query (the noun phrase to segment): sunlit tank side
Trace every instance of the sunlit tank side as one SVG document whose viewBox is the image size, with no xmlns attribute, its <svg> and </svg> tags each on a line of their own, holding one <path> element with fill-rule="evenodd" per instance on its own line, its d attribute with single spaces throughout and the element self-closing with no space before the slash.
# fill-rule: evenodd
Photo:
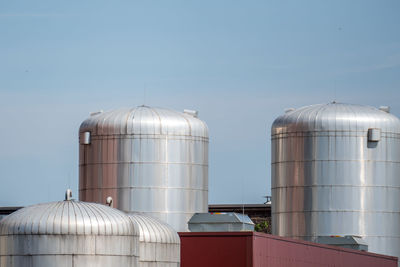
<svg viewBox="0 0 400 267">
<path fill-rule="evenodd" d="M 180 267 L 180 239 L 178 234 L 172 227 L 156 218 L 140 213 L 128 213 L 128 215 L 134 223 L 136 223 L 139 228 L 139 244 L 140 250 L 139 265 L 141 267 L 162 267 L 166 266 L 171 267 Z"/>
<path fill-rule="evenodd" d="M 101 204 L 78 202 L 67 197 L 65 201 L 46 203 L 26 207 L 15 212 L 0 221 L 0 267 L 18 267 L 22 266 L 37 267 L 83 267 L 138 266 L 139 252 L 139 233 L 138 228 L 125 213 Z"/>
<path fill-rule="evenodd" d="M 272 152 L 271 180 L 272 196 L 272 222 L 273 234 L 283 236 L 313 241 L 319 236 L 341 235 L 339 236 L 352 235 L 361 236 L 367 243 L 370 251 L 400 257 L 400 251 L 400 127 L 400 120 L 385 110 L 380 110 L 373 107 L 334 103 L 314 105 L 288 111 L 274 121 L 271 132 Z"/>
<path fill-rule="evenodd" d="M 79 188 L 80 200 L 102 203 L 107 196 L 111 196 L 114 200 L 114 207 L 127 212 L 140 212 L 149 214 L 166 222 L 178 231 L 187 231 L 187 222 L 195 212 L 208 212 L 208 129 L 205 123 L 197 118 L 197 113 L 192 111 L 178 112 L 166 109 L 142 106 L 131 109 L 120 109 L 108 112 L 96 113 L 81 124 L 80 131 L 80 181 Z"/>
</svg>

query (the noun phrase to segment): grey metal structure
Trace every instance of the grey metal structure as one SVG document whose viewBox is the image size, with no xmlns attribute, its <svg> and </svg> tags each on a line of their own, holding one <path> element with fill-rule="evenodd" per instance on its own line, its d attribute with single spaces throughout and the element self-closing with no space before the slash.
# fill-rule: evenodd
<svg viewBox="0 0 400 267">
<path fill-rule="evenodd" d="M 316 239 L 316 243 L 341 247 L 346 248 L 354 249 L 362 251 L 368 251 L 368 245 L 361 237 L 355 236 L 321 236 Z"/>
<path fill-rule="evenodd" d="M 241 214 L 232 212 L 228 212 L 226 213 L 196 213 L 190 220 L 188 224 L 190 232 L 222 232 L 245 231 L 254 231 L 254 224 L 250 218 L 246 215 Z"/>
<path fill-rule="evenodd" d="M 127 215 L 120 211 L 101 204 L 88 203 L 71 200 L 69 194 L 64 201 L 35 205 L 20 209 L 0 221 L 0 267 L 19 267 L 23 266 L 36 267 L 104 267 L 115 266 L 134 267 L 138 266 L 139 252 L 139 236 L 138 227 L 131 221 Z"/>
<path fill-rule="evenodd" d="M 312 241 L 317 241 L 319 236 L 341 235 L 353 235 L 362 237 L 369 246 L 369 251 L 399 257 L 400 251 L 400 120 L 395 116 L 388 113 L 388 109 L 381 110 L 367 106 L 333 103 L 314 105 L 289 111 L 275 120 L 272 126 L 271 138 L 272 142 L 272 220 L 273 234 Z"/>
<path fill-rule="evenodd" d="M 178 231 L 187 231 L 187 222 L 195 212 L 207 212 L 208 206 L 208 129 L 205 123 L 197 118 L 197 112 L 187 110 L 183 113 L 165 109 L 141 106 L 133 109 L 120 109 L 108 112 L 96 113 L 82 123 L 80 129 L 80 181 L 79 186 L 80 200 L 102 203 L 107 196 L 111 196 L 114 201 L 114 207 L 127 212 L 142 212 L 158 218 L 166 222 Z"/>
<path fill-rule="evenodd" d="M 180 267 L 180 239 L 178 234 L 172 227 L 165 223 L 160 221 L 160 220 L 145 214 L 139 213 L 128 213 L 128 215 L 131 219 L 139 228 L 139 240 L 140 246 L 139 253 L 140 251 L 139 266 L 142 267 Z"/>
</svg>

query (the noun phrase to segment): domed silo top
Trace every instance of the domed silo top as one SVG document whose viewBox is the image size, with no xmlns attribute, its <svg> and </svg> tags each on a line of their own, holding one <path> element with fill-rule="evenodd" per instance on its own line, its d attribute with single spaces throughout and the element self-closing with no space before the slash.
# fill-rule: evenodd
<svg viewBox="0 0 400 267">
<path fill-rule="evenodd" d="M 80 127 L 80 132 L 90 132 L 92 136 L 137 134 L 150 135 L 172 135 L 189 136 L 208 137 L 208 129 L 205 123 L 201 120 L 197 118 L 197 112 L 188 110 L 183 113 L 167 109 L 150 107 L 142 105 L 136 108 L 124 108 L 106 112 L 97 112 L 83 122 Z"/>
<path fill-rule="evenodd" d="M 142 213 L 128 213 L 128 215 L 132 220 L 138 226 L 140 235 L 139 236 L 139 241 L 142 242 L 156 243 L 173 244 L 180 244 L 180 239 L 177 233 L 172 227 L 165 223 L 151 216 L 146 215 Z"/>
<path fill-rule="evenodd" d="M 140 248 L 139 253 L 140 257 L 139 258 L 140 266 L 149 266 L 146 264 L 151 264 L 151 266 L 172 266 L 180 267 L 180 238 L 176 231 L 169 225 L 153 217 L 140 213 L 128 213 L 128 215 L 139 228 L 139 244 Z"/>
<path fill-rule="evenodd" d="M 123 212 L 104 205 L 73 200 L 66 200 L 64 201 L 47 203 L 29 206 L 21 209 L 11 214 L 2 220 L 0 224 L 0 235 L 80 235 L 125 236 L 138 235 L 138 229 Z"/>
<path fill-rule="evenodd" d="M 66 200 L 62 201 L 35 205 L 20 209 L 0 221 L 0 265 L 6 267 L 17 267 L 21 266 L 40 267 L 63 266 L 85 267 L 92 266 L 100 267 L 117 266 L 139 266 L 139 251 L 138 228 L 127 215 L 118 210 L 99 204 L 76 201 L 71 199 L 70 191 L 67 191 Z"/>
<path fill-rule="evenodd" d="M 272 126 L 272 135 L 304 132 L 339 131 L 347 131 L 364 132 L 372 128 L 379 128 L 382 132 L 393 133 L 400 133 L 400 120 L 395 116 L 389 113 L 387 109 L 378 109 L 373 107 L 360 105 L 346 104 L 333 102 L 326 104 L 319 104 L 307 106 L 296 109 L 289 109 L 285 114 L 278 117 L 274 122 Z"/>
</svg>

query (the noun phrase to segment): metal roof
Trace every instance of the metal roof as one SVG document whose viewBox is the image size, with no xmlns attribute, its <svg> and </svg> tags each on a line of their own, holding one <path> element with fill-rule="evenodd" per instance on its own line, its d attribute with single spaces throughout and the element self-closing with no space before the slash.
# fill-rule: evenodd
<svg viewBox="0 0 400 267">
<path fill-rule="evenodd" d="M 80 128 L 80 132 L 90 131 L 92 135 L 113 135 L 128 134 L 167 135 L 192 136 L 204 137 L 208 138 L 208 129 L 206 124 L 201 120 L 196 117 L 196 113 L 183 112 L 183 113 L 167 109 L 144 106 L 140 106 L 135 108 L 124 108 L 106 112 L 100 112 L 93 115 L 82 123 Z"/>
<path fill-rule="evenodd" d="M 395 116 L 375 107 L 332 102 L 327 104 L 319 104 L 302 107 L 297 109 L 291 110 L 280 116 L 275 120 L 272 126 L 272 135 L 295 132 L 326 131 L 365 131 L 371 128 L 380 128 L 383 132 L 400 133 L 400 120 Z"/>
<path fill-rule="evenodd" d="M 60 235 L 64 234 L 75 235 L 138 235 L 137 229 L 126 214 L 120 211 L 104 205 L 72 200 L 47 203 L 30 206 L 20 209 L 4 218 L 0 223 L 0 235 L 48 234 Z"/>
<path fill-rule="evenodd" d="M 215 223 L 240 223 L 253 224 L 253 223 L 250 218 L 246 215 L 241 214 L 232 212 L 228 212 L 226 213 L 197 213 L 190 219 L 188 223 L 191 224 Z"/>
<path fill-rule="evenodd" d="M 180 239 L 178 233 L 169 225 L 155 218 L 145 214 L 141 213 L 127 213 L 134 223 L 136 223 L 139 228 L 139 241 L 141 242 L 177 244 L 180 244 Z"/>
</svg>

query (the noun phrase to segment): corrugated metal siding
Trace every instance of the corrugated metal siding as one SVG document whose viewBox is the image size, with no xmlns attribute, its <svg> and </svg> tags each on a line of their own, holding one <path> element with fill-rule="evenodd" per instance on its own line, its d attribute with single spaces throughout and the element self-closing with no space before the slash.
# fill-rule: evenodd
<svg viewBox="0 0 400 267">
<path fill-rule="evenodd" d="M 317 244 L 309 242 L 303 242 L 295 240 L 256 233 L 252 236 L 253 242 L 253 263 L 252 267 L 276 266 L 295 267 L 307 266 L 314 267 L 326 266 L 345 267 L 351 267 L 358 266 L 367 267 L 388 266 L 397 267 L 397 258 L 354 250 L 340 248 Z"/>
<path fill-rule="evenodd" d="M 191 233 L 180 233 L 181 241 L 181 267 L 198 267 L 202 266 L 213 267 L 282 267 L 322 266 L 349 267 L 359 266 L 366 267 L 380 266 L 385 267 L 397 267 L 397 258 L 393 257 L 354 250 L 334 247 L 308 242 L 259 233 L 251 232 L 228 232 L 198 233 L 193 232 Z"/>
</svg>

